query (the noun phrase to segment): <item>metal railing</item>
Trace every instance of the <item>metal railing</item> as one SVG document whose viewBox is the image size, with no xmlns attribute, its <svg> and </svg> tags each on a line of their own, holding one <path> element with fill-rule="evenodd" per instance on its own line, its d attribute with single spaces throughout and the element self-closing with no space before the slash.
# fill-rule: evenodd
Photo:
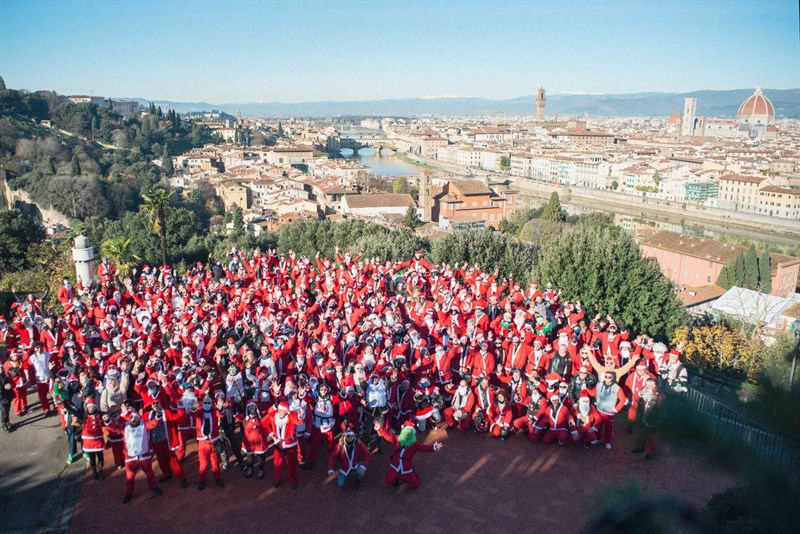
<svg viewBox="0 0 800 534">
<path fill-rule="evenodd" d="M 689 387 L 684 400 L 706 420 L 709 431 L 721 440 L 738 444 L 751 451 L 760 460 L 766 462 L 777 471 L 784 473 L 788 476 L 793 484 L 797 484 L 800 471 L 800 444 L 789 438 L 766 429 L 713 398 L 693 388 Z"/>
</svg>

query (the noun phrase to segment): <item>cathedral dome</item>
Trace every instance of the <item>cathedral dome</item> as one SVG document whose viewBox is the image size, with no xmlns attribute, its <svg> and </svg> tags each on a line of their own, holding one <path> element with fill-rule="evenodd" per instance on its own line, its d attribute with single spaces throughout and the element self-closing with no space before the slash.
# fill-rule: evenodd
<svg viewBox="0 0 800 534">
<path fill-rule="evenodd" d="M 773 105 L 769 99 L 763 94 L 760 86 L 757 86 L 755 92 L 742 103 L 737 113 L 737 117 L 741 119 L 748 119 L 756 117 L 768 118 L 772 118 L 775 114 Z"/>
</svg>

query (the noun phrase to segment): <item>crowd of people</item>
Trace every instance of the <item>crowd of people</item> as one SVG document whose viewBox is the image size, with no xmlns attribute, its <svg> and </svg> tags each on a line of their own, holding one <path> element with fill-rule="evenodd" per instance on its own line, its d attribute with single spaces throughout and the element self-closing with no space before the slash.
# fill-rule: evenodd
<svg viewBox="0 0 800 534">
<path fill-rule="evenodd" d="M 225 487 L 222 475 L 234 461 L 245 477 L 264 478 L 268 454 L 272 453 L 274 486 L 280 486 L 286 476 L 293 489 L 300 483 L 298 471 L 322 462 L 341 488 L 349 481 L 358 489 L 375 452 L 391 452 L 385 483 L 418 488 L 420 480 L 412 462 L 417 452 L 440 451 L 442 444 L 425 445 L 416 435 L 433 428 L 484 433 L 501 442 L 518 433 L 534 443 L 613 447 L 616 416 L 622 412 L 636 434 L 634 451 L 655 457 L 655 433 L 664 391 L 686 392 L 687 373 L 679 352 L 643 334 L 633 337 L 622 322 L 601 314 L 589 315 L 580 301 L 568 302 L 550 285 L 522 284 L 468 265 L 433 265 L 419 252 L 401 263 L 336 252 L 335 258 L 309 258 L 270 250 L 246 255 L 233 248 L 227 258 L 194 265 L 179 276 L 167 266 L 157 269 L 146 266 L 121 280 L 114 265 L 104 257 L 91 284 L 63 282 L 56 295 L 64 313 L 46 310 L 35 295 L 18 298 L 8 318 L 0 317 L 0 417 L 5 431 L 11 431 L 10 411 L 23 418 L 28 411 L 28 390 L 36 389 L 40 409 L 47 415 L 57 415 L 68 438 L 68 463 L 85 457 L 95 479 L 105 479 L 104 453 L 108 447 L 116 469 L 125 469 L 124 503 L 132 498 L 137 471 L 142 470 L 153 493 L 161 495 L 159 484 L 175 477 L 185 489 L 189 476 L 182 467 L 190 440 L 195 439 L 198 459 L 197 489 L 205 489 L 209 470 L 216 486 Z M 157 479 L 151 464 L 155 457 L 162 475 Z"/>
</svg>

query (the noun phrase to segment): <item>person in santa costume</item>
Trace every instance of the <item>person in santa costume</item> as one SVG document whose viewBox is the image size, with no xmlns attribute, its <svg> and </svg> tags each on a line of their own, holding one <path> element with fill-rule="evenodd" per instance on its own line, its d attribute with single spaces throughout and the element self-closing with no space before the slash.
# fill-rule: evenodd
<svg viewBox="0 0 800 534">
<path fill-rule="evenodd" d="M 488 418 L 490 423 L 489 431 L 492 437 L 499 438 L 504 440 L 509 437 L 512 431 L 513 413 L 507 398 L 505 391 L 499 391 L 495 396 L 494 400 L 491 404 L 488 414 Z"/>
<path fill-rule="evenodd" d="M 612 449 L 614 419 L 616 415 L 624 406 L 626 402 L 626 398 L 622 389 L 616 381 L 616 375 L 613 370 L 607 370 L 603 375 L 603 380 L 595 387 L 596 397 L 596 406 L 602 420 L 601 433 L 606 449 Z"/>
<path fill-rule="evenodd" d="M 149 421 L 155 419 L 158 423 L 150 430 L 153 449 L 163 476 L 157 481 L 166 482 L 174 476 L 179 480 L 182 488 L 188 488 L 188 481 L 176 453 L 179 443 L 179 436 L 177 428 L 174 424 L 181 418 L 182 413 L 161 406 L 160 402 L 156 400 L 151 404 L 146 417 Z"/>
<path fill-rule="evenodd" d="M 534 443 L 534 438 L 536 431 L 536 422 L 543 405 L 545 401 L 539 389 L 535 387 L 531 389 L 526 408 L 526 413 L 515 419 L 512 424 L 514 429 L 525 433 L 530 441 Z"/>
<path fill-rule="evenodd" d="M 418 430 L 422 432 L 426 430 L 428 418 L 436 425 L 441 421 L 441 415 L 439 410 L 440 404 L 438 404 L 437 396 L 441 399 L 437 387 L 432 384 L 427 376 L 423 376 L 414 391 L 414 401 L 416 405 L 415 417 Z"/>
<path fill-rule="evenodd" d="M 470 390 L 468 381 L 465 379 L 461 379 L 457 388 L 453 395 L 450 406 L 444 409 L 444 418 L 448 428 L 452 428 L 457 424 L 463 430 L 469 430 L 472 420 L 471 414 L 472 414 L 475 401 L 474 393 Z"/>
<path fill-rule="evenodd" d="M 50 352 L 45 351 L 43 345 L 39 340 L 34 343 L 33 352 L 29 358 L 33 379 L 35 380 L 37 393 L 40 401 L 40 405 L 45 415 L 48 416 L 52 413 L 55 413 L 48 395 L 52 387 L 53 375 L 53 371 L 56 366 L 56 362 L 52 360 Z"/>
<path fill-rule="evenodd" d="M 279 487 L 282 483 L 284 475 L 284 465 L 288 467 L 288 476 L 292 489 L 298 489 L 298 451 L 297 426 L 302 423 L 305 416 L 304 410 L 297 412 L 290 412 L 289 404 L 285 401 L 281 401 L 277 409 L 273 408 L 267 418 L 269 437 L 274 442 L 274 487 Z"/>
<path fill-rule="evenodd" d="M 334 443 L 334 430 L 336 423 L 336 409 L 330 388 L 326 382 L 323 382 L 318 385 L 318 392 L 313 404 L 312 413 L 312 431 L 309 455 L 309 465 L 313 467 L 318 455 L 320 445 L 324 442 L 327 448 L 327 453 L 330 454 L 333 449 Z"/>
<path fill-rule="evenodd" d="M 246 469 L 245 474 L 248 479 L 253 475 L 254 460 L 258 461 L 257 479 L 262 479 L 264 475 L 266 453 L 269 447 L 269 439 L 265 421 L 260 414 L 256 403 L 251 401 L 246 404 L 245 419 L 242 440 L 242 451 L 246 456 Z"/>
<path fill-rule="evenodd" d="M 153 454 L 150 437 L 150 430 L 158 424 L 157 420 L 143 422 L 141 416 L 136 409 L 131 408 L 117 422 L 111 422 L 106 415 L 104 422 L 111 427 L 123 432 L 124 437 L 126 458 L 125 463 L 126 473 L 125 490 L 122 502 L 126 503 L 130 501 L 133 495 L 136 474 L 140 468 L 145 473 L 149 487 L 154 495 L 162 495 L 163 491 L 159 487 L 151 465 Z"/>
<path fill-rule="evenodd" d="M 347 480 L 352 473 L 355 477 L 354 488 L 358 490 L 365 475 L 369 462 L 371 454 L 368 448 L 362 441 L 358 439 L 354 427 L 347 425 L 342 436 L 329 456 L 328 465 L 328 476 L 334 475 L 337 464 L 339 469 L 336 481 L 338 487 L 343 488 Z"/>
<path fill-rule="evenodd" d="M 220 487 L 224 487 L 224 482 L 221 477 L 220 460 L 215 446 L 219 438 L 219 420 L 222 416 L 214 406 L 211 397 L 207 395 L 203 398 L 202 409 L 198 410 L 196 404 L 190 412 L 195 421 L 196 435 L 199 463 L 199 475 L 198 490 L 205 490 L 207 473 L 210 466 L 215 483 Z"/>
<path fill-rule="evenodd" d="M 636 445 L 632 451 L 634 453 L 645 452 L 645 460 L 651 460 L 655 458 L 656 448 L 656 429 L 661 420 L 661 407 L 663 400 L 663 395 L 659 392 L 656 379 L 651 377 L 647 379 L 644 386 L 638 394 L 639 398 L 637 405 L 637 430 L 635 437 L 635 441 Z"/>
<path fill-rule="evenodd" d="M 419 475 L 414 471 L 413 462 L 414 457 L 417 452 L 438 452 L 444 446 L 438 441 L 431 445 L 426 445 L 418 442 L 413 422 L 409 421 L 404 424 L 398 436 L 386 431 L 377 421 L 374 425 L 375 430 L 380 434 L 382 438 L 391 443 L 395 448 L 392 454 L 389 469 L 384 480 L 387 485 L 396 486 L 403 482 L 413 489 L 419 488 L 420 482 Z"/>
<path fill-rule="evenodd" d="M 543 406 L 536 418 L 535 429 L 533 440 L 535 442 L 541 441 L 545 444 L 549 444 L 558 439 L 559 445 L 564 446 L 567 442 L 568 435 L 572 433 L 574 438 L 577 434 L 573 417 L 568 407 L 561 403 L 559 394 L 553 391 L 548 398 L 550 406 Z"/>
<path fill-rule="evenodd" d="M 94 479 L 98 480 L 106 478 L 103 471 L 104 466 L 103 454 L 105 447 L 103 428 L 99 411 L 98 406 L 92 399 L 85 404 L 85 415 L 82 428 L 81 439 L 83 454 L 87 455 Z"/>
<path fill-rule="evenodd" d="M 573 434 L 573 439 L 577 442 L 583 440 L 585 446 L 592 445 L 597 445 L 600 443 L 599 436 L 599 430 L 602 425 L 602 419 L 596 408 L 592 405 L 590 395 L 585 389 L 580 395 L 575 412 L 575 423 L 577 434 Z"/>
</svg>

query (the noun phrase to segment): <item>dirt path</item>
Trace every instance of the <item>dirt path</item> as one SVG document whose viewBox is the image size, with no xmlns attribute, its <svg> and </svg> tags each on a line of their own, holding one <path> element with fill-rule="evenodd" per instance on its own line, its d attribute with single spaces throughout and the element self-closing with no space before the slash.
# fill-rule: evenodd
<svg viewBox="0 0 800 534">
<path fill-rule="evenodd" d="M 198 492 L 194 483 L 184 491 L 175 480 L 163 484 L 164 497 L 152 497 L 140 473 L 134 498 L 128 505 L 121 504 L 125 472 L 115 472 L 104 481 L 86 480 L 71 525 L 72 533 L 92 532 L 102 527 L 118 533 L 132 531 L 191 532 L 244 532 L 268 525 L 270 532 L 296 528 L 303 532 L 324 528 L 327 532 L 343 532 L 366 527 L 378 532 L 511 532 L 527 524 L 537 524 L 537 530 L 579 531 L 591 513 L 591 504 L 600 489 L 635 482 L 644 496 L 675 495 L 700 508 L 711 495 L 735 483 L 732 476 L 706 468 L 701 460 L 662 450 L 657 460 L 646 462 L 641 455 L 631 455 L 625 434 L 618 437 L 618 445 L 613 449 L 533 445 L 517 436 L 504 443 L 475 433 L 434 431 L 425 441 L 444 440 L 445 448 L 439 453 L 417 455 L 416 467 L 422 479 L 421 489 L 391 488 L 382 484 L 390 454 L 374 455 L 362 488 L 357 493 L 351 486 L 341 491 L 318 462 L 313 471 L 300 471 L 300 488 L 294 491 L 285 484 L 276 490 L 272 486 L 271 459 L 264 480 L 246 479 L 235 464 L 223 477 L 227 485 L 223 490 L 210 483 L 204 492 Z M 196 481 L 197 463 L 193 443 L 184 465 L 191 481 Z"/>
</svg>

